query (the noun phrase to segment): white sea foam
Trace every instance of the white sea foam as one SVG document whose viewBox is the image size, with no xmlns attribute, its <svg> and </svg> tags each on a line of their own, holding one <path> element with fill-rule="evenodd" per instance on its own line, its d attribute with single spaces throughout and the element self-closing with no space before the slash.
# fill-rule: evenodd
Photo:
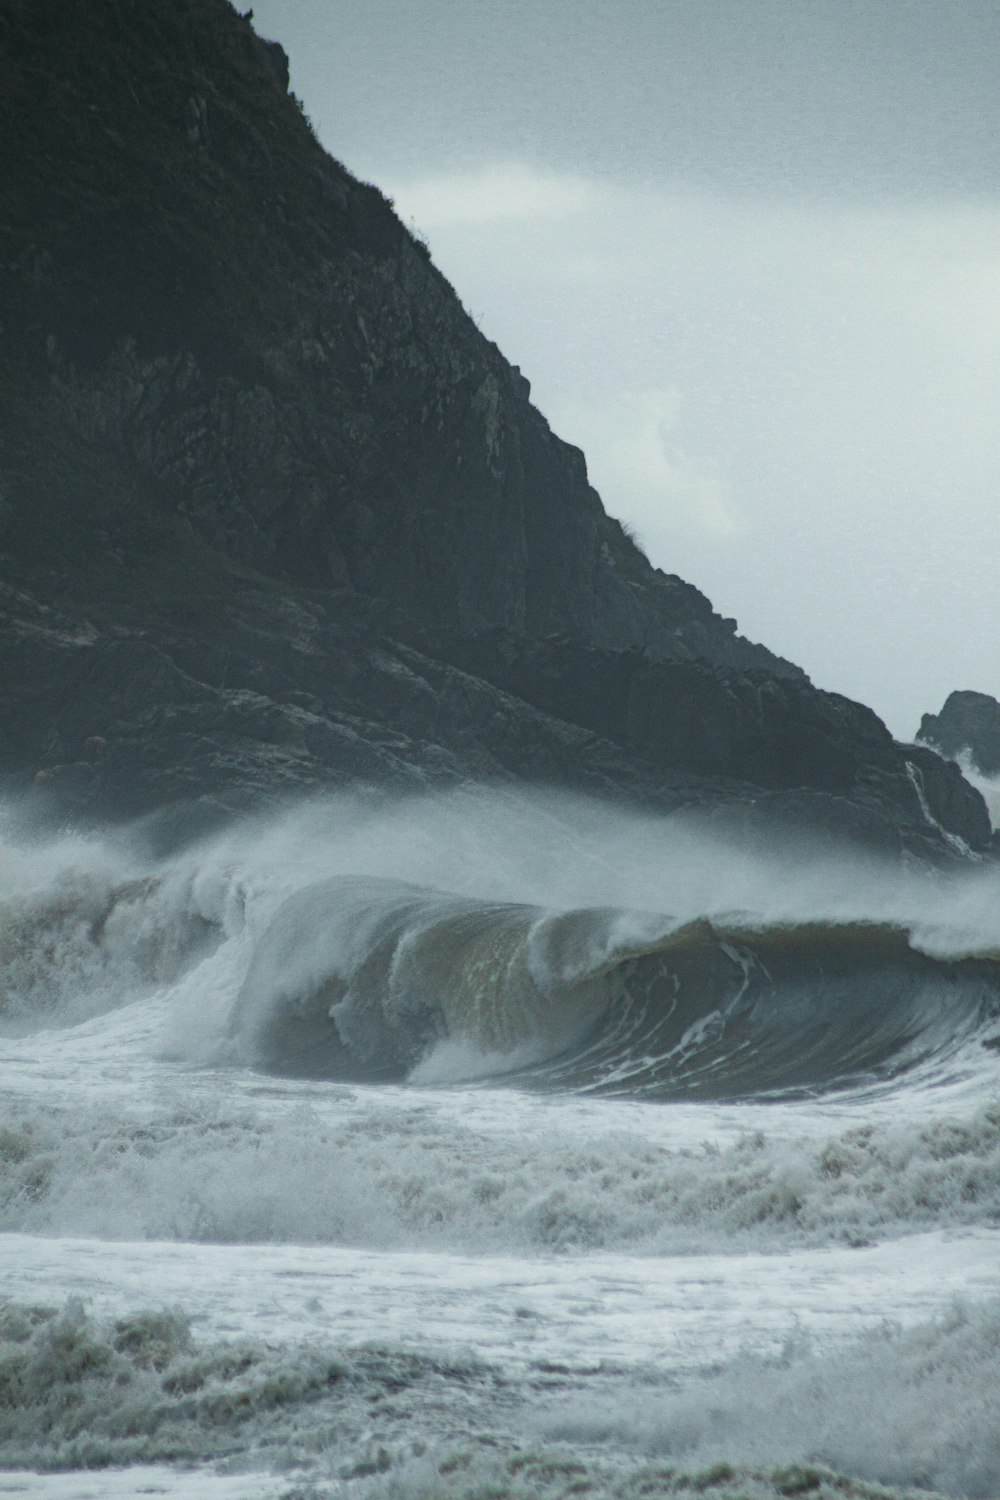
<svg viewBox="0 0 1000 1500">
<path fill-rule="evenodd" d="M 191 1292 L 198 1346 L 211 1362 L 226 1341 L 274 1332 L 241 1375 L 210 1377 L 219 1422 L 194 1405 L 174 1412 L 202 1459 L 259 1468 L 293 1464 L 324 1494 L 408 1497 L 603 1495 L 792 1493 L 773 1464 L 819 1460 L 850 1474 L 980 1496 L 1000 1484 L 989 1400 L 998 1369 L 995 1305 L 843 1348 L 845 1337 L 891 1309 L 908 1325 L 956 1292 L 973 1299 L 995 1286 L 995 1227 L 1000 1220 L 1000 1131 L 992 1034 L 981 1028 L 935 1063 L 869 1089 L 782 1102 L 666 1105 L 455 1086 L 454 1080 L 525 1059 L 505 1047 L 489 1058 L 466 1037 L 434 1038 L 405 1084 L 383 1088 L 265 1077 L 234 1065 L 231 1022 L 248 974 L 285 902 L 330 880 L 401 882 L 468 901 L 530 906 L 527 976 L 538 988 L 700 917 L 764 925 L 871 921 L 907 928 L 916 947 L 942 955 L 1000 950 L 1000 878 L 989 862 L 949 876 L 793 847 L 737 848 L 691 822 L 624 812 L 575 798 L 470 790 L 406 801 L 346 795 L 238 826 L 164 862 L 144 854 L 138 834 L 0 846 L 0 952 L 5 964 L 4 1100 L 0 1117 L 0 1220 L 10 1284 L 34 1302 L 81 1291 L 95 1306 L 62 1341 L 67 1356 L 91 1339 L 105 1371 L 118 1372 L 113 1321 Z M 89 1390 L 101 1414 L 85 1443 L 36 1402 L 12 1449 L 25 1463 L 152 1462 L 163 1451 L 148 1414 L 170 1404 L 157 1371 L 136 1369 L 122 1402 Z M 366 1365 L 343 1404 L 300 1385 L 317 1358 L 349 1358 L 314 1327 L 312 1283 L 361 1338 L 391 1345 L 386 1379 Z M 591 950 L 559 946 L 561 913 L 614 907 Z M 318 934 L 324 966 L 344 967 L 359 933 L 348 921 Z M 797 1306 L 814 1340 L 774 1359 Z M 754 1472 L 679 1479 L 718 1456 Z M 827 1473 L 807 1482 L 816 1498 L 860 1492 Z M 503 1379 L 472 1360 L 440 1363 L 457 1343 L 504 1367 Z M 930 990 L 920 999 L 930 1028 L 952 1024 Z M 692 1384 L 692 1370 L 715 1362 L 717 1377 Z M 432 1363 L 408 1367 L 416 1343 Z M 263 1388 L 292 1393 L 269 1406 Z"/>
<path fill-rule="evenodd" d="M 186 1317 L 176 1311 L 138 1311 L 112 1320 L 90 1317 L 80 1301 L 72 1298 L 62 1309 L 0 1305 L 0 1439 L 7 1464 L 53 1470 L 91 1468 L 122 1462 L 196 1462 L 224 1458 L 236 1452 L 287 1468 L 304 1453 L 315 1452 L 320 1435 L 336 1420 L 340 1464 L 349 1469 L 352 1443 L 362 1456 L 371 1405 L 392 1389 L 443 1378 L 471 1385 L 489 1378 L 474 1359 L 435 1361 L 399 1350 L 357 1349 L 347 1354 L 328 1345 L 273 1346 L 250 1338 L 194 1343 Z"/>
<path fill-rule="evenodd" d="M 367 1106 L 319 1109 L 303 1104 L 268 1114 L 189 1105 L 140 1117 L 93 1109 L 58 1112 L 36 1105 L 9 1107 L 0 1139 L 0 1227 L 34 1233 L 233 1242 L 266 1241 L 515 1252 L 620 1249 L 655 1254 L 848 1242 L 946 1225 L 990 1225 L 1000 1220 L 1000 1106 L 988 1105 L 967 1116 L 891 1120 L 809 1138 L 787 1137 L 779 1127 L 745 1134 L 725 1145 L 668 1147 L 662 1140 L 615 1129 L 585 1135 L 551 1117 L 542 1136 L 516 1130 L 478 1134 L 470 1128 L 474 1111 L 453 1121 L 424 1106 L 387 1113 L 372 1099 Z"/>
<path fill-rule="evenodd" d="M 992 1496 L 1000 1482 L 1000 1445 L 993 1394 L 1000 1347 L 1000 1300 L 953 1306 L 930 1321 L 903 1328 L 885 1325 L 832 1347 L 799 1330 L 773 1353 L 739 1352 L 715 1360 L 715 1369 L 677 1381 L 651 1365 L 598 1362 L 572 1369 L 541 1359 L 521 1377 L 466 1355 L 408 1351 L 391 1340 L 346 1347 L 323 1336 L 277 1344 L 256 1338 L 196 1337 L 180 1311 L 89 1315 L 77 1300 L 56 1311 L 12 1305 L 0 1311 L 0 1376 L 5 1394 L 0 1429 L 8 1462 L 51 1470 L 168 1460 L 216 1464 L 237 1451 L 246 1467 L 296 1468 L 302 1483 L 335 1480 L 335 1493 L 412 1500 L 431 1497 L 625 1495 L 866 1495 L 858 1480 L 972 1497 Z"/>
<path fill-rule="evenodd" d="M 886 1324 L 845 1349 L 817 1351 L 807 1335 L 792 1338 L 779 1360 L 743 1356 L 680 1391 L 630 1392 L 628 1402 L 575 1397 L 571 1409 L 541 1418 L 539 1435 L 589 1447 L 595 1443 L 697 1467 L 720 1461 L 749 1465 L 814 1462 L 885 1484 L 933 1489 L 968 1496 L 995 1496 L 1000 1488 L 1000 1435 L 995 1396 L 1000 1356 L 1000 1301 L 977 1305 L 956 1305 L 929 1323 L 905 1330 Z"/>
<path fill-rule="evenodd" d="M 189 1465 L 173 1468 L 165 1464 L 134 1463 L 126 1467 L 103 1467 L 97 1470 L 43 1472 L 20 1470 L 0 1472 L 0 1497 L 15 1497 L 19 1500 L 133 1500 L 149 1496 L 166 1497 L 170 1500 L 291 1500 L 294 1494 L 285 1478 L 269 1473 L 219 1473 L 201 1466 L 196 1469 Z M 321 1500 L 321 1492 L 314 1491 L 308 1500 Z M 297 1500 L 306 1500 L 300 1489 Z"/>
</svg>

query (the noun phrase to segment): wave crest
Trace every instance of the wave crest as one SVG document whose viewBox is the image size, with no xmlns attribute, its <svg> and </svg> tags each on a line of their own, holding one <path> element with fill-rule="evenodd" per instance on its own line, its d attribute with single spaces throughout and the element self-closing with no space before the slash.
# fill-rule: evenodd
<svg viewBox="0 0 1000 1500">
<path fill-rule="evenodd" d="M 991 953 L 950 958 L 921 951 L 901 925 L 858 922 L 757 925 L 739 919 L 677 923 L 651 913 L 595 908 L 556 912 L 525 904 L 487 902 L 389 881 L 335 878 L 300 890 L 280 907 L 258 944 L 235 1008 L 232 1030 L 241 1059 L 276 1073 L 347 1080 L 505 1076 L 523 1086 L 595 1090 L 648 1097 L 752 1097 L 778 1092 L 843 1087 L 895 1075 L 933 1058 L 940 1061 L 988 1032 L 1000 1011 L 1000 961 Z"/>
</svg>

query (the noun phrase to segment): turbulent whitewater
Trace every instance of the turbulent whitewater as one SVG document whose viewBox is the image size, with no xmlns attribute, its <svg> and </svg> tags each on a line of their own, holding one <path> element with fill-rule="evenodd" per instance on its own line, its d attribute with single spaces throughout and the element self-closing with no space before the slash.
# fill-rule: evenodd
<svg viewBox="0 0 1000 1500">
<path fill-rule="evenodd" d="M 905 928 L 879 923 L 715 924 L 703 919 L 678 925 L 654 914 L 601 908 L 552 912 L 522 905 L 490 903 L 388 882 L 351 882 L 335 877 L 286 900 L 257 946 L 235 1008 L 233 1026 L 240 1054 L 255 1065 L 306 1076 L 352 1079 L 428 1079 L 438 1056 L 463 1059 L 470 1074 L 506 1074 L 511 1083 L 620 1092 L 649 1099 L 697 1094 L 725 1098 L 806 1087 L 844 1087 L 943 1058 L 977 1035 L 987 1044 L 1000 1008 L 1000 956 L 932 957 L 912 947 Z"/>
<path fill-rule="evenodd" d="M 472 790 L 404 801 L 345 794 L 246 824 L 164 861 L 149 854 L 141 827 L 99 837 L 32 838 L 11 808 L 0 868 L 0 1008 L 5 1096 L 0 1134 L 0 1258 L 9 1302 L 0 1324 L 0 1441 L 8 1466 L 51 1473 L 38 1493 L 69 1496 L 81 1467 L 136 1465 L 135 1478 L 186 1495 L 182 1463 L 202 1462 L 205 1493 L 281 1494 L 306 1483 L 320 1494 L 426 1495 L 702 1492 L 788 1492 L 787 1464 L 814 1465 L 809 1488 L 840 1494 L 847 1479 L 986 1496 L 1000 1487 L 1000 1439 L 988 1389 L 1000 1346 L 1000 873 L 986 860 L 946 874 L 789 845 L 736 845 L 691 818 L 656 818 L 563 796 Z"/>
</svg>

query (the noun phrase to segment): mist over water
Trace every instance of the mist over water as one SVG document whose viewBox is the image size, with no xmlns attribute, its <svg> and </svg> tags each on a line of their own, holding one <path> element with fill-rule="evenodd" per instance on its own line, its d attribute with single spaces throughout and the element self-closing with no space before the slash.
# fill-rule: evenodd
<svg viewBox="0 0 1000 1500">
<path fill-rule="evenodd" d="M 0 1331 L 0 1365 L 16 1398 L 3 1430 L 11 1463 L 67 1472 L 47 1493 L 69 1497 L 72 1471 L 84 1463 L 150 1463 L 169 1494 L 182 1455 L 216 1464 L 235 1452 L 257 1472 L 295 1463 L 323 1495 L 562 1494 L 577 1479 L 598 1494 L 634 1494 L 639 1469 L 726 1463 L 753 1467 L 755 1493 L 778 1493 L 780 1464 L 808 1461 L 889 1485 L 986 1496 L 1000 1484 L 993 1408 L 982 1397 L 996 1365 L 999 1285 L 1000 878 L 990 863 L 944 874 L 792 842 L 738 842 L 692 815 L 653 816 L 563 794 L 468 788 L 420 799 L 343 793 L 249 820 L 166 859 L 151 854 L 141 828 L 28 840 L 9 822 L 0 859 L 0 1031 L 6 1094 L 0 1126 L 0 1272 L 14 1305 Z"/>
</svg>

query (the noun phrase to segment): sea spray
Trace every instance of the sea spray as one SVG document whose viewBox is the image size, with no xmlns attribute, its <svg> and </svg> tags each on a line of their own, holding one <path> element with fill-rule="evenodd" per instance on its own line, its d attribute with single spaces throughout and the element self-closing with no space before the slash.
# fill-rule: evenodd
<svg viewBox="0 0 1000 1500">
<path fill-rule="evenodd" d="M 198 1339 L 180 1310 L 139 1310 L 117 1318 L 94 1317 L 73 1299 L 61 1308 L 0 1306 L 0 1438 L 7 1463 L 51 1470 L 163 1461 L 204 1463 L 240 1457 L 241 1467 L 296 1469 L 301 1493 L 357 1496 L 359 1500 L 415 1500 L 593 1495 L 599 1500 L 707 1495 L 723 1500 L 808 1495 L 878 1500 L 927 1489 L 985 1500 L 1000 1484 L 1000 1444 L 991 1392 L 1000 1346 L 1000 1302 L 961 1306 L 910 1329 L 884 1327 L 831 1351 L 799 1334 L 772 1357 L 739 1354 L 681 1388 L 652 1368 L 599 1365 L 575 1371 L 538 1365 L 523 1380 L 470 1356 L 415 1354 L 390 1342 L 356 1347 L 335 1344 L 320 1328 L 309 1341 L 276 1346 L 254 1338 Z"/>
<path fill-rule="evenodd" d="M 140 831 L 5 846 L 0 859 L 0 945 L 9 944 L 0 1188 L 5 1278 L 26 1307 L 48 1301 L 65 1347 L 95 1361 L 66 1399 L 67 1423 L 81 1394 L 99 1407 L 86 1462 L 145 1461 L 183 1427 L 159 1386 L 132 1408 L 133 1432 L 110 1431 L 123 1409 L 98 1391 L 101 1368 L 137 1396 L 150 1370 L 126 1376 L 115 1341 L 121 1320 L 176 1303 L 194 1342 L 164 1365 L 208 1360 L 206 1386 L 175 1398 L 197 1417 L 186 1453 L 254 1468 L 295 1464 L 303 1485 L 365 1495 L 685 1494 L 865 1493 L 860 1480 L 995 1493 L 990 1414 L 982 1401 L 997 1360 L 975 1302 L 996 1286 L 1000 1164 L 993 973 L 1000 944 L 1000 880 L 989 861 L 950 875 L 795 846 L 732 844 L 694 819 L 652 816 L 558 795 L 471 789 L 412 799 L 343 794 L 246 821 L 162 860 L 144 848 Z M 352 919 L 374 882 L 411 902 L 376 987 L 355 995 L 363 1031 L 386 1015 L 402 1033 L 422 1006 L 441 1018 L 402 1053 L 391 1085 L 281 1076 L 250 1066 L 238 1047 L 241 1000 L 283 909 L 301 913 L 332 883 L 348 894 L 290 939 L 285 1003 L 318 994 L 331 972 L 365 968 L 365 924 Z M 39 1467 L 82 1460 L 84 1438 L 29 1401 L 16 1452 Z M 577 1034 L 546 1035 L 536 1020 L 593 981 L 604 997 Z M 359 1370 L 359 1344 L 380 1351 L 382 1375 L 299 1388 L 296 1375 L 330 1358 Z M 895 1443 L 853 1419 L 867 1361 L 874 1368 Z M 935 1312 L 920 1379 L 906 1327 Z M 902 1324 L 880 1344 L 850 1339 L 889 1314 Z M 744 1391 L 759 1392 L 759 1445 L 742 1413 Z M 968 1299 L 950 1344 L 945 1306 L 955 1292 Z M 259 994 L 265 1016 L 284 976 L 277 962 Z M 807 1055 L 827 1071 L 791 1079 L 787 1062 Z M 312 952 L 323 960 L 300 989 L 295 965 Z M 234 1346 L 253 1353 L 243 1372 L 223 1373 Z M 340 999 L 331 993 L 320 1014 L 336 1028 Z M 65 1294 L 84 1289 L 91 1305 L 67 1310 Z M 39 1351 L 49 1336 L 36 1321 L 26 1342 Z"/>
<path fill-rule="evenodd" d="M 805 1136 L 789 1135 L 772 1109 L 762 1130 L 746 1130 L 727 1143 L 668 1144 L 642 1130 L 642 1119 L 575 1119 L 555 1109 L 525 1130 L 516 1095 L 508 1099 L 509 1129 L 480 1131 L 474 1096 L 455 1120 L 417 1095 L 411 1109 L 387 1110 L 370 1096 L 326 1103 L 297 1100 L 291 1086 L 269 1109 L 188 1103 L 181 1108 L 137 1111 L 10 1105 L 0 1135 L 0 1227 L 9 1231 L 102 1238 L 242 1243 L 313 1243 L 385 1249 L 412 1246 L 438 1251 L 536 1253 L 612 1250 L 643 1254 L 740 1253 L 805 1245 L 861 1243 L 942 1226 L 994 1226 L 1000 1219 L 1000 1107 L 993 1103 L 964 1116 L 898 1118 Z"/>
</svg>

